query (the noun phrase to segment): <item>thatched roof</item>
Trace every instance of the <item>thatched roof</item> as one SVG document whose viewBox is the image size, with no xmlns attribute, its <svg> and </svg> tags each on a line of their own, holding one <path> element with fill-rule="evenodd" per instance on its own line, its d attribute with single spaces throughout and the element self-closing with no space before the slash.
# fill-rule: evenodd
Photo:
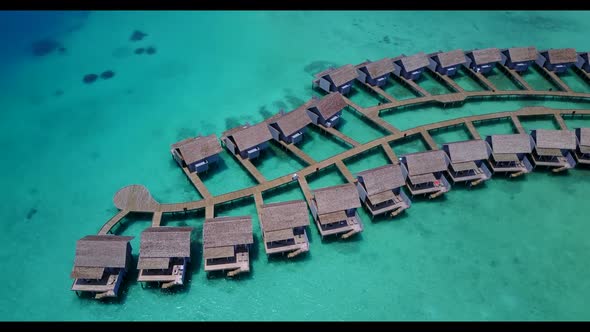
<svg viewBox="0 0 590 332">
<path fill-rule="evenodd" d="M 412 176 L 425 174 L 438 172 L 446 170 L 448 167 L 448 162 L 447 157 L 444 151 L 440 150 L 430 150 L 432 151 L 421 152 L 404 155 L 409 175 Z"/>
<path fill-rule="evenodd" d="M 292 227 L 287 229 L 278 230 L 274 231 L 270 231 L 264 232 L 264 240 L 267 242 L 279 241 L 286 240 L 294 238 L 294 233 Z"/>
<path fill-rule="evenodd" d="M 278 203 L 274 203 L 262 205 L 260 220 L 263 232 L 267 232 L 276 231 L 309 225 L 309 219 L 307 205 L 304 200 L 296 200 L 294 201 L 290 201 Z"/>
<path fill-rule="evenodd" d="M 504 154 L 531 153 L 533 148 L 533 143 L 532 143 L 528 134 L 508 134 L 506 135 L 491 135 L 491 144 L 492 150 L 494 154 Z"/>
<path fill-rule="evenodd" d="M 432 182 L 436 181 L 436 180 L 435 176 L 431 173 L 426 173 L 428 174 L 414 175 L 409 175 L 409 177 L 408 177 L 413 184 L 419 184 L 423 183 Z"/>
<path fill-rule="evenodd" d="M 425 53 L 421 52 L 420 53 L 410 56 L 406 56 L 401 58 L 400 60 L 402 65 L 407 72 L 409 72 L 429 66 L 429 62 L 428 58 Z"/>
<path fill-rule="evenodd" d="M 319 214 L 319 221 L 321 225 L 330 224 L 330 223 L 342 221 L 347 219 L 348 218 L 346 213 L 343 209 L 338 211 L 331 212 L 329 213 Z"/>
<path fill-rule="evenodd" d="M 508 54 L 512 62 L 520 62 L 533 61 L 537 60 L 538 52 L 536 48 L 531 46 L 532 47 L 524 47 L 512 48 L 508 49 Z"/>
<path fill-rule="evenodd" d="M 446 146 L 449 152 L 449 158 L 452 163 L 461 163 L 470 161 L 474 161 L 488 159 L 490 152 L 487 143 L 483 140 L 479 139 L 477 140 L 470 140 L 450 143 L 443 146 Z"/>
<path fill-rule="evenodd" d="M 224 246 L 222 247 L 215 247 L 203 248 L 203 255 L 205 259 L 211 259 L 228 257 L 232 257 L 235 255 L 235 251 L 233 246 Z"/>
<path fill-rule="evenodd" d="M 565 48 L 563 49 L 551 49 L 547 51 L 547 60 L 552 64 L 575 63 L 577 60 L 577 51 L 573 48 Z"/>
<path fill-rule="evenodd" d="M 358 173 L 358 177 L 362 177 L 368 195 L 375 195 L 382 192 L 398 188 L 404 185 L 406 178 L 402 170 L 403 165 L 400 164 L 396 165 L 387 165 L 375 168 Z"/>
<path fill-rule="evenodd" d="M 127 236 L 103 235 L 91 235 L 83 238 L 77 241 L 74 268 L 71 274 L 72 278 L 80 278 L 99 279 L 102 275 L 104 268 L 125 268 L 127 261 L 127 248 L 128 242 L 134 238 Z"/>
<path fill-rule="evenodd" d="M 452 163 L 451 166 L 452 167 L 454 171 L 459 172 L 467 170 L 477 169 L 478 168 L 474 161 L 468 161 L 464 162 Z"/>
<path fill-rule="evenodd" d="M 204 136 L 186 139 L 172 145 L 172 149 L 178 149 L 182 157 L 187 164 L 190 164 L 209 157 L 219 153 L 222 151 L 220 143 L 216 135 L 214 134 L 208 136 Z"/>
<path fill-rule="evenodd" d="M 337 92 L 333 92 L 325 96 L 312 105 L 312 107 L 316 107 L 324 119 L 329 119 L 341 110 L 347 106 L 346 102 L 343 98 L 341 94 Z"/>
<path fill-rule="evenodd" d="M 394 67 L 391 58 L 385 58 L 378 61 L 366 63 L 363 67 L 366 67 L 367 71 L 372 78 L 376 78 L 390 73 L 394 71 Z"/>
<path fill-rule="evenodd" d="M 219 217 L 206 219 L 203 225 L 203 247 L 205 248 L 231 246 L 254 243 L 253 242 L 252 220 L 250 216 L 241 216 L 237 217 Z"/>
<path fill-rule="evenodd" d="M 464 51 L 461 49 L 451 51 L 447 52 L 443 52 L 436 54 L 438 58 L 440 65 L 444 68 L 457 65 L 464 64 L 467 60 Z"/>
<path fill-rule="evenodd" d="M 232 133 L 231 135 L 237 146 L 240 151 L 245 151 L 251 148 L 268 141 L 272 139 L 272 135 L 270 131 L 266 122 L 262 122 L 253 126 L 249 126 L 241 129 Z"/>
<path fill-rule="evenodd" d="M 169 258 L 182 257 L 190 257 L 190 238 L 193 227 L 151 227 L 142 232 L 140 245 L 138 269 L 159 268 L 168 268 Z"/>
<path fill-rule="evenodd" d="M 501 61 L 502 59 L 500 52 L 498 48 L 486 48 L 488 49 L 474 50 L 472 52 L 473 58 L 476 65 L 484 64 Z"/>
<path fill-rule="evenodd" d="M 300 130 L 310 124 L 311 120 L 309 116 L 306 111 L 308 103 L 307 103 L 299 107 L 298 108 L 279 117 L 271 123 L 275 123 L 285 136 L 289 136 Z"/>
<path fill-rule="evenodd" d="M 538 149 L 568 149 L 572 150 L 576 148 L 577 144 L 576 141 L 575 132 L 568 130 L 554 130 L 537 129 L 535 132 L 535 141 L 538 153 Z"/>
<path fill-rule="evenodd" d="M 394 200 L 395 196 L 394 192 L 391 190 L 387 190 L 376 194 L 370 195 L 368 195 L 368 197 L 369 201 L 374 205 L 390 200 Z"/>
<path fill-rule="evenodd" d="M 358 193 L 356 187 L 351 183 L 341 185 L 323 188 L 316 190 L 313 192 L 319 215 L 320 214 L 325 214 L 360 207 L 360 202 Z"/>
<path fill-rule="evenodd" d="M 498 162 L 518 162 L 519 160 L 518 155 L 515 153 L 493 153 L 492 155 L 495 161 Z"/>
<path fill-rule="evenodd" d="M 329 76 L 334 85 L 338 87 L 343 85 L 357 78 L 358 74 L 355 67 L 352 65 L 348 64 L 338 68 L 325 71 L 319 74 L 320 77 Z"/>
</svg>

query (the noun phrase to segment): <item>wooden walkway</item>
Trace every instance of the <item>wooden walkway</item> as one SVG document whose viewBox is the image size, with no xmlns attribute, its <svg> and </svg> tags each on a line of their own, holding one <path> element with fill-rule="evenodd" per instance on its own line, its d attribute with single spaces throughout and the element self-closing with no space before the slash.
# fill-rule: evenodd
<svg viewBox="0 0 590 332">
<path fill-rule="evenodd" d="M 473 139 L 481 139 L 481 137 L 479 133 L 476 129 L 471 121 L 467 120 L 464 121 L 465 126 Z"/>
<path fill-rule="evenodd" d="M 542 72 L 546 78 L 558 86 L 563 91 L 547 91 L 535 90 L 517 73 L 499 64 L 500 69 L 521 86 L 524 90 L 499 90 L 482 74 L 467 70 L 475 79 L 491 90 L 484 91 L 465 91 L 450 77 L 432 72 L 435 77 L 457 91 L 442 95 L 432 95 L 413 81 L 398 77 L 392 77 L 397 84 L 404 84 L 422 96 L 404 100 L 398 100 L 378 87 L 368 87 L 374 92 L 380 95 L 387 102 L 371 107 L 364 108 L 344 97 L 345 102 L 369 121 L 390 133 L 363 145 L 333 128 L 319 128 L 341 139 L 352 147 L 348 150 L 325 160 L 318 162 L 293 145 L 282 145 L 309 166 L 297 172 L 298 176 L 296 180 L 290 174 L 268 181 L 250 161 L 234 155 L 259 184 L 255 186 L 217 196 L 213 196 L 196 174 L 184 172 L 204 199 L 178 203 L 160 203 L 155 201 L 145 187 L 138 185 L 125 186 L 115 194 L 114 203 L 120 211 L 103 225 L 98 234 L 108 234 L 127 214 L 138 212 L 154 214 L 152 224 L 156 226 L 160 225 L 163 213 L 174 213 L 204 209 L 206 218 L 213 218 L 215 205 L 254 196 L 257 205 L 262 203 L 262 192 L 280 186 L 297 181 L 309 204 L 312 197 L 311 191 L 305 177 L 319 170 L 335 165 L 349 182 L 354 182 L 353 176 L 345 165 L 343 160 L 377 147 L 381 146 L 392 163 L 397 162 L 397 157 L 389 144 L 404 137 L 419 134 L 423 137 L 430 149 L 437 149 L 438 145 L 427 131 L 464 124 L 473 138 L 481 137 L 472 123 L 503 118 L 511 119 L 518 133 L 526 132 L 519 120 L 518 116 L 553 115 L 560 128 L 568 128 L 560 114 L 574 113 L 590 115 L 590 110 L 557 110 L 540 107 L 527 107 L 515 111 L 486 114 L 437 122 L 402 131 L 380 117 L 380 112 L 391 112 L 404 107 L 413 106 L 435 102 L 445 105 L 461 104 L 469 99 L 502 98 L 559 98 L 572 101 L 579 100 L 590 101 L 590 93 L 574 92 L 555 74 L 541 67 Z M 575 68 L 580 76 L 590 83 L 590 74 Z"/>
<path fill-rule="evenodd" d="M 561 90 L 567 92 L 572 92 L 568 85 L 563 82 L 555 73 L 549 70 L 544 67 L 539 67 L 544 74 L 544 76 L 545 76 L 555 83 L 560 89 Z"/>
<path fill-rule="evenodd" d="M 382 143 L 381 146 L 383 150 L 389 159 L 392 164 L 395 165 L 399 164 L 399 160 L 397 156 L 391 147 L 388 143 Z"/>
<path fill-rule="evenodd" d="M 431 148 L 439 148 L 427 131 L 458 125 L 467 122 L 477 122 L 496 119 L 508 118 L 512 120 L 517 128 L 521 128 L 519 132 L 525 132 L 517 116 L 549 115 L 574 113 L 590 115 L 590 109 L 585 110 L 579 109 L 551 109 L 543 107 L 527 107 L 514 111 L 508 111 L 448 120 L 417 127 L 386 136 L 377 139 L 350 149 L 332 157 L 308 166 L 297 172 L 299 184 L 309 204 L 313 195 L 304 177 L 330 166 L 356 155 L 384 144 L 388 144 L 404 137 L 422 133 Z M 159 211 L 163 213 L 190 211 L 204 209 L 209 206 L 228 202 L 252 196 L 256 193 L 262 192 L 295 181 L 290 174 L 268 181 L 255 186 L 217 196 L 211 199 L 169 204 L 154 203 L 158 206 L 150 204 L 137 204 L 137 202 L 123 206 L 124 208 L 101 228 L 100 234 L 106 234 L 126 215 L 131 212 L 152 212 Z M 120 190 L 114 197 L 121 196 L 121 192 L 137 194 L 137 190 L 129 191 L 129 186 Z M 139 193 L 138 197 L 142 197 L 149 200 L 151 197 L 144 186 L 138 186 L 144 189 L 146 193 Z M 146 211 L 146 206 L 154 210 Z M 136 206 L 139 210 L 129 209 Z"/>
<path fill-rule="evenodd" d="M 461 86 L 448 76 L 447 75 L 443 75 L 432 69 L 428 68 L 429 72 L 438 80 L 443 82 L 443 84 L 445 84 L 450 87 L 456 92 L 461 93 L 465 91 Z"/>
<path fill-rule="evenodd" d="M 513 82 L 517 83 L 522 88 L 526 90 L 534 90 L 528 83 L 519 73 L 514 70 L 507 67 L 499 63 L 497 65 L 500 69 L 502 71 L 511 78 Z"/>
<path fill-rule="evenodd" d="M 233 154 L 232 154 L 242 165 L 258 183 L 263 183 L 267 181 L 265 178 L 252 163 L 249 159 L 244 159 L 240 156 Z"/>
<path fill-rule="evenodd" d="M 360 146 L 360 143 L 342 133 L 334 128 L 330 127 L 324 127 L 320 125 L 316 125 L 317 127 L 326 132 L 338 138 L 342 141 L 354 147 Z"/>
<path fill-rule="evenodd" d="M 183 167 L 182 169 L 191 182 L 195 187 L 200 194 L 204 199 L 210 199 L 212 196 L 204 184 L 196 173 L 191 173 L 189 169 L 187 167 Z"/>
<path fill-rule="evenodd" d="M 526 131 L 522 125 L 517 115 L 515 114 L 511 114 L 510 117 L 516 130 L 519 134 L 523 134 L 527 132 Z"/>
<path fill-rule="evenodd" d="M 404 84 L 416 92 L 420 95 L 426 97 L 432 97 L 431 93 L 426 90 L 413 81 L 400 76 L 401 77 L 398 77 Z"/>
<path fill-rule="evenodd" d="M 438 145 L 436 142 L 429 133 L 428 130 L 421 130 L 420 133 L 422 136 L 422 137 L 429 147 L 430 149 L 434 150 L 438 149 Z"/>
<path fill-rule="evenodd" d="M 355 182 L 355 178 L 345 165 L 342 160 L 337 160 L 335 163 L 336 166 L 349 183 L 353 183 Z"/>
<path fill-rule="evenodd" d="M 556 122 L 560 128 L 560 129 L 564 130 L 568 130 L 568 127 L 565 122 L 561 115 L 559 113 L 555 113 L 554 116 Z"/>
<path fill-rule="evenodd" d="M 284 148 L 288 150 L 308 165 L 311 165 L 316 163 L 316 161 L 296 146 L 293 144 L 288 144 L 283 141 L 274 141 Z"/>
</svg>

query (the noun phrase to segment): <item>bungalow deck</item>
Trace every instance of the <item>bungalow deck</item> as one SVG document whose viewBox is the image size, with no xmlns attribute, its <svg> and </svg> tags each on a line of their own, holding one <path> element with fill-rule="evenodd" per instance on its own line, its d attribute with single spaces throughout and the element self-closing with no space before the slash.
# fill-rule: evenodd
<svg viewBox="0 0 590 332">
<path fill-rule="evenodd" d="M 288 257 L 291 258 L 304 252 L 309 252 L 309 240 L 306 231 L 304 230 L 303 234 L 293 235 L 294 242 L 291 244 L 276 246 L 269 246 L 268 242 L 265 241 L 264 246 L 265 244 L 265 250 L 268 255 L 283 253 L 289 252 Z"/>
<path fill-rule="evenodd" d="M 432 182 L 416 184 L 416 185 L 410 182 L 407 183 L 407 187 L 410 192 L 412 196 L 421 195 L 426 195 L 430 194 L 428 198 L 435 198 L 451 190 L 451 185 L 442 173 L 439 177 L 434 177 Z"/>
<path fill-rule="evenodd" d="M 315 219 L 316 224 L 322 238 L 331 235 L 336 235 L 344 233 L 342 236 L 343 240 L 355 234 L 363 231 L 363 226 L 361 222 L 357 212 L 355 212 L 353 216 L 337 216 L 344 219 L 342 222 L 336 225 L 329 225 L 321 220 L 331 220 L 335 215 L 335 213 L 329 214 L 318 215 L 318 218 Z"/>
<path fill-rule="evenodd" d="M 100 299 L 110 297 L 117 297 L 115 290 L 117 285 L 121 284 L 124 274 L 124 270 L 120 270 L 113 273 L 105 273 L 102 278 L 98 280 L 86 279 L 75 279 L 72 285 L 71 290 L 78 292 L 81 291 L 87 292 L 94 293 L 96 299 Z"/>
</svg>

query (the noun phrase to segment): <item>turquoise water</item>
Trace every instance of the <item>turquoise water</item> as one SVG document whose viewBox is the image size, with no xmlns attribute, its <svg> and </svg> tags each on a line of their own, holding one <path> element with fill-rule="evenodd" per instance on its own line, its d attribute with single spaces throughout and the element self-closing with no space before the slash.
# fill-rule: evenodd
<svg viewBox="0 0 590 332">
<path fill-rule="evenodd" d="M 561 109 L 590 109 L 590 100 L 581 102 L 572 102 L 556 99 L 551 100 L 533 99 L 491 100 L 473 100 L 467 99 L 463 105 L 456 107 L 445 107 L 435 104 L 382 111 L 380 116 L 385 120 L 401 130 L 406 130 L 421 125 L 453 119 L 462 117 L 508 111 L 514 110 L 529 106 L 542 106 Z"/>
<path fill-rule="evenodd" d="M 115 12 L 0 13 L 0 37 L 4 44 L 0 80 L 0 137 L 5 157 L 1 167 L 3 205 L 0 260 L 6 268 L 18 267 L 18 273 L 1 275 L 0 320 L 533 320 L 589 320 L 590 314 L 585 300 L 590 294 L 587 235 L 590 229 L 583 207 L 590 172 L 576 169 L 562 176 L 538 171 L 515 181 L 495 177 L 479 190 L 454 189 L 439 200 L 416 200 L 409 211 L 395 219 L 375 223 L 359 208 L 365 231 L 349 241 L 322 241 L 314 225 L 309 227 L 311 253 L 296 260 L 265 259 L 256 212 L 252 199 L 216 207 L 217 215 L 252 215 L 256 241 L 252 255 L 252 272 L 235 280 L 221 278 L 207 279 L 202 268 L 200 239 L 203 214 L 167 217 L 164 224 L 194 226 L 193 259 L 186 288 L 172 292 L 141 288 L 131 277 L 119 301 L 99 302 L 76 297 L 69 289 L 76 239 L 95 233 L 116 211 L 111 200 L 118 189 L 129 184 L 144 184 L 161 203 L 200 199 L 198 194 L 171 159 L 169 145 L 190 135 L 216 133 L 245 122 L 255 123 L 282 109 L 293 109 L 312 96 L 311 83 L 313 74 L 330 66 L 424 51 L 534 45 L 539 48 L 573 47 L 586 51 L 590 12 L 425 12 L 329 12 Z M 433 108 L 383 114 L 384 118 L 403 129 L 449 117 L 512 110 L 531 104 L 570 108 L 570 102 L 509 100 L 498 102 L 466 103 L 463 107 L 444 110 Z M 214 195 L 251 186 L 254 182 L 233 158 L 224 152 L 222 165 L 208 174 L 204 182 Z M 318 161 L 348 149 L 311 128 L 301 148 Z M 279 152 L 262 161 L 262 172 L 271 178 L 297 167 L 288 155 Z M 118 234 L 136 236 L 132 243 L 137 256 L 140 232 L 149 225 L 150 216 L 134 216 L 115 229 Z M 31 56 L 30 43 L 43 38 L 53 38 L 66 48 L 43 56 Z M 309 180 L 313 189 L 345 182 L 334 167 Z M 277 201 L 302 198 L 296 187 L 274 196 L 265 192 L 264 200 Z M 83 85 L 82 76 L 113 69 L 115 77 Z M 380 166 L 384 159 L 368 156 L 366 161 L 350 162 L 351 170 Z M 365 142 L 381 134 L 354 128 L 347 134 Z M 392 144 L 397 154 L 420 147 L 420 140 L 404 145 Z M 136 28 L 149 34 L 143 41 L 129 42 L 129 37 Z M 156 47 L 155 54 L 134 54 L 135 47 Z M 358 121 L 345 112 L 348 125 Z M 324 22 L 347 22 L 351 24 L 328 25 Z"/>
</svg>

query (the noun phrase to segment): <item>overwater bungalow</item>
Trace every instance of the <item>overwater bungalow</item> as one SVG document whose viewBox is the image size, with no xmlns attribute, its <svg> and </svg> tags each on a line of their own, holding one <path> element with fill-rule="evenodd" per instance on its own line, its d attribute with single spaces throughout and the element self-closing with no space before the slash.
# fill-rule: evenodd
<svg viewBox="0 0 590 332">
<path fill-rule="evenodd" d="M 443 144 L 442 149 L 449 155 L 450 164 L 447 170 L 448 175 L 454 184 L 461 182 L 468 182 L 469 186 L 473 186 L 478 184 L 491 178 L 492 174 L 485 163 L 489 158 L 491 153 L 491 149 L 485 140 L 478 139 L 476 140 L 469 140 Z"/>
<path fill-rule="evenodd" d="M 229 270 L 227 276 L 233 276 L 250 270 L 249 257 L 250 246 L 253 242 L 253 238 L 252 221 L 250 216 L 241 216 L 237 217 L 224 217 L 210 218 L 206 219 L 203 225 L 203 251 L 204 269 L 206 272 L 219 271 L 225 271 Z"/>
<path fill-rule="evenodd" d="M 150 227 L 142 232 L 141 237 L 139 256 L 137 267 L 139 271 L 138 282 L 157 282 L 163 289 L 178 285 L 183 285 L 188 262 L 190 262 L 190 252 L 192 227 Z"/>
<path fill-rule="evenodd" d="M 302 253 L 309 251 L 309 244 L 306 232 L 306 228 L 309 224 L 309 219 L 307 205 L 304 200 L 297 200 L 285 202 L 266 204 L 261 207 L 260 219 L 265 249 L 267 255 L 289 252 L 288 257 L 294 257 Z"/>
<path fill-rule="evenodd" d="M 242 126 L 225 131 L 222 135 L 222 140 L 229 151 L 234 154 L 240 156 L 245 159 L 252 159 L 257 158 L 262 150 L 268 147 L 268 141 L 273 138 L 266 122 L 262 122 L 253 126 L 248 125 Z"/>
<path fill-rule="evenodd" d="M 288 144 L 296 144 L 301 141 L 308 125 L 312 122 L 306 110 L 308 103 L 306 103 L 296 109 L 284 114 L 271 118 L 268 122 L 269 129 L 274 140 L 278 141 L 282 141 Z"/>
<path fill-rule="evenodd" d="M 353 65 L 348 64 L 338 68 L 330 68 L 315 75 L 314 86 L 318 86 L 327 93 L 338 92 L 344 95 L 348 94 L 352 90 L 353 81 L 358 78 L 358 73 L 356 69 Z"/>
<path fill-rule="evenodd" d="M 222 149 L 219 141 L 216 135 L 213 134 L 208 136 L 202 136 L 186 139 L 176 143 L 171 146 L 171 154 L 181 168 L 187 167 L 191 173 L 200 173 L 208 170 L 210 166 L 220 160 L 218 155 Z"/>
<path fill-rule="evenodd" d="M 518 72 L 525 72 L 529 67 L 532 64 L 536 61 L 539 55 L 538 50 L 534 47 L 519 47 L 515 48 L 511 48 L 502 50 L 502 58 L 505 65 L 509 68 Z"/>
<path fill-rule="evenodd" d="M 326 127 L 335 127 L 338 123 L 342 114 L 342 110 L 348 105 L 340 93 L 331 93 L 313 103 L 307 110 L 307 113 L 313 123 L 319 125 Z"/>
<path fill-rule="evenodd" d="M 463 50 L 461 49 L 451 51 L 447 52 L 439 52 L 431 56 L 430 61 L 429 67 L 433 70 L 443 75 L 454 76 L 457 71 L 461 66 L 467 62 L 467 59 Z"/>
<path fill-rule="evenodd" d="M 540 55 L 537 60 L 537 64 L 557 74 L 563 73 L 567 71 L 569 67 L 573 65 L 577 62 L 578 58 L 577 51 L 573 48 L 566 48 L 562 49 L 553 49 L 542 51 L 541 50 Z"/>
<path fill-rule="evenodd" d="M 407 154 L 401 157 L 402 162 L 408 171 L 408 179 L 407 186 L 412 196 L 423 194 L 425 195 L 430 194 L 429 198 L 435 198 L 449 191 L 452 187 L 443 174 L 448 169 L 449 163 L 449 158 L 443 150 L 433 150 L 429 151 Z"/>
<path fill-rule="evenodd" d="M 476 72 L 479 72 L 483 74 L 486 74 L 492 71 L 497 63 L 502 61 L 502 57 L 499 48 L 486 48 L 488 49 L 474 50 L 470 51 L 466 53 L 467 59 L 467 66 Z"/>
<path fill-rule="evenodd" d="M 363 225 L 356 211 L 360 205 L 359 196 L 354 184 L 350 183 L 346 184 L 318 189 L 313 192 L 313 197 L 310 208 L 313 216 L 322 238 L 328 235 L 341 234 L 344 239 L 363 230 Z"/>
<path fill-rule="evenodd" d="M 512 177 L 516 177 L 531 172 L 533 168 L 532 164 L 527 156 L 531 154 L 535 145 L 534 141 L 530 135 L 526 134 L 509 134 L 505 135 L 492 135 L 486 137 L 486 141 L 490 146 L 492 150 L 492 154 L 489 159 L 490 167 L 494 173 L 507 173 Z"/>
<path fill-rule="evenodd" d="M 400 57 L 393 59 L 394 65 L 394 74 L 405 78 L 411 80 L 415 80 L 419 79 L 424 69 L 428 67 L 430 63 L 428 58 L 426 54 L 421 52 L 411 56 L 407 56 L 403 55 Z"/>
<path fill-rule="evenodd" d="M 577 147 L 574 155 L 578 163 L 585 165 L 590 165 L 590 128 L 579 128 L 575 129 L 576 135 Z"/>
<path fill-rule="evenodd" d="M 78 296 L 81 293 L 88 293 L 93 295 L 97 299 L 109 297 L 117 297 L 121 285 L 128 271 L 132 258 L 130 241 L 134 238 L 127 236 L 103 235 L 89 235 L 77 241 L 75 259 L 73 270 L 70 275 L 74 280 L 71 290 L 75 291 Z"/>
<path fill-rule="evenodd" d="M 397 215 L 411 206 L 411 201 L 403 191 L 402 188 L 406 183 L 407 175 L 407 170 L 403 164 L 398 164 L 394 165 L 387 165 L 363 171 L 357 174 L 357 182 L 356 184 L 360 199 L 364 204 L 367 210 L 371 213 L 372 217 L 386 213 L 393 217 Z"/>
<path fill-rule="evenodd" d="M 576 163 L 571 152 L 577 148 L 575 132 L 568 130 L 552 130 L 538 129 L 531 131 L 531 135 L 535 143 L 535 147 L 531 157 L 535 166 L 544 166 L 552 168 L 553 173 L 569 169 L 575 167 Z"/>
<path fill-rule="evenodd" d="M 384 86 L 387 82 L 390 75 L 394 70 L 394 66 L 392 60 L 389 58 L 385 58 L 378 61 L 372 62 L 368 61 L 357 66 L 358 78 L 357 78 L 360 82 L 369 84 L 373 86 Z"/>
</svg>

